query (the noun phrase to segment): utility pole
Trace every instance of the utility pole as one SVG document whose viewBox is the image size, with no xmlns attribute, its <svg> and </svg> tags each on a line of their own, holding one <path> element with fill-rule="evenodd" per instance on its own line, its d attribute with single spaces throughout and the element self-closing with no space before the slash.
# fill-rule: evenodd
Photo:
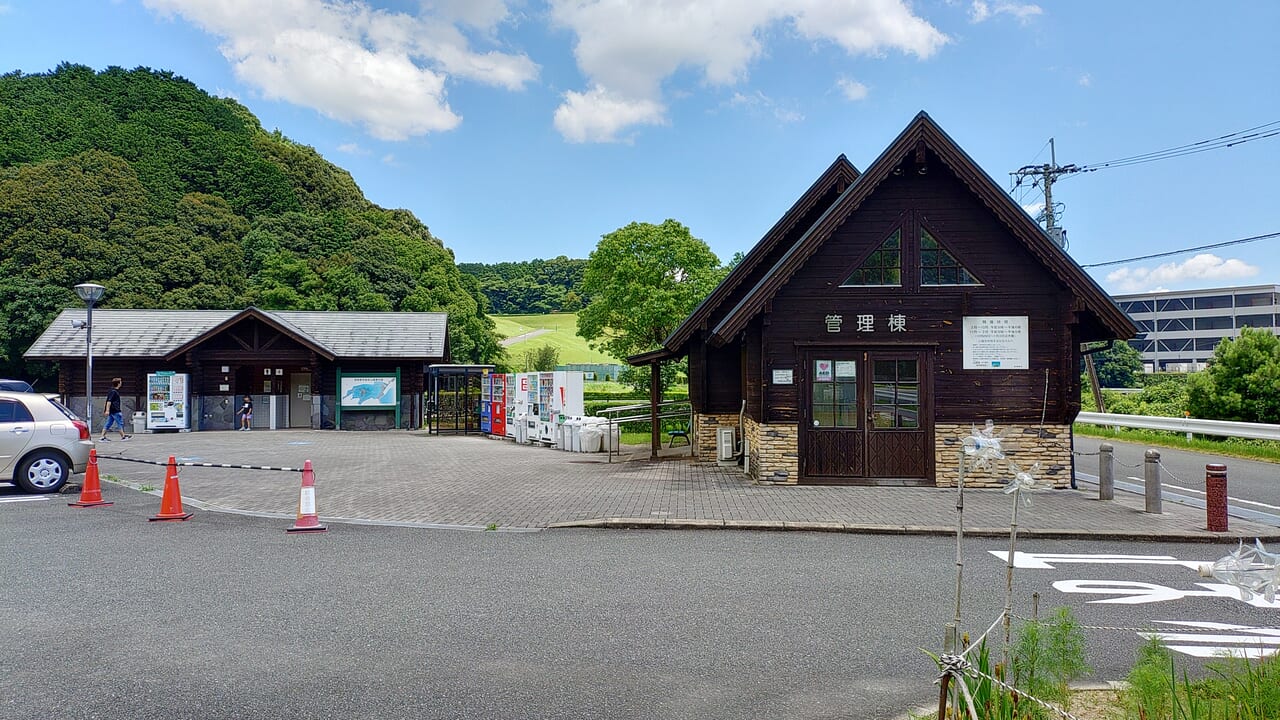
<svg viewBox="0 0 1280 720">
<path fill-rule="evenodd" d="M 1045 230 L 1064 250 L 1067 245 L 1065 229 L 1058 226 L 1052 194 L 1052 186 L 1060 176 L 1080 172 L 1080 168 L 1073 164 L 1059 167 L 1056 162 L 1056 150 L 1053 138 L 1049 138 L 1051 161 L 1047 164 L 1025 166 L 1010 174 L 1016 178 L 1015 187 L 1020 186 L 1027 177 L 1037 177 L 1033 184 L 1041 185 L 1045 197 L 1044 212 Z"/>
</svg>

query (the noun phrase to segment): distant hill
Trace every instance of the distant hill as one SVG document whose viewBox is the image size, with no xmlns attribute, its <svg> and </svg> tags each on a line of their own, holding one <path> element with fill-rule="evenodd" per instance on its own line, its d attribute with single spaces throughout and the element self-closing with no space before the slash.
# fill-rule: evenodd
<svg viewBox="0 0 1280 720">
<path fill-rule="evenodd" d="M 548 260 L 538 259 L 521 262 L 505 262 L 493 264 L 473 263 L 459 263 L 459 270 L 476 278 L 489 303 L 489 312 L 496 314 L 540 314 L 560 312 L 576 312 L 586 304 L 579 290 L 587 260 L 561 256 Z"/>
<path fill-rule="evenodd" d="M 590 348 L 586 340 L 576 335 L 577 313 L 555 313 L 557 314 L 492 316 L 497 332 L 509 339 L 518 339 L 507 347 L 510 365 L 513 370 L 522 369 L 521 359 L 528 350 L 543 346 L 550 346 L 559 350 L 559 364 L 591 364 L 595 363 L 614 364 L 624 364 L 620 360 Z"/>
<path fill-rule="evenodd" d="M 449 312 L 450 348 L 456 362 L 495 362 L 503 356 L 478 280 L 459 272 L 452 253 L 409 211 L 384 209 L 367 200 L 348 172 L 327 161 L 315 150 L 263 129 L 257 118 L 235 100 L 213 97 L 172 72 L 112 67 L 98 73 L 83 65 L 63 64 L 51 73 L 28 75 L 16 72 L 0 76 L 0 376 L 48 377 L 50 368 L 25 367 L 21 354 L 61 308 L 80 305 L 70 288 L 81 282 L 97 282 L 107 287 L 104 307 L 207 309 L 243 308 Z"/>
</svg>

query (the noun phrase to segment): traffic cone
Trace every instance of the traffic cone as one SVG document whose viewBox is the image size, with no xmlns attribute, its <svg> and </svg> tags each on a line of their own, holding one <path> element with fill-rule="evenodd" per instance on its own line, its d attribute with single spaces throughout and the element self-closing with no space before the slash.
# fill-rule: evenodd
<svg viewBox="0 0 1280 720">
<path fill-rule="evenodd" d="M 112 506 L 113 502 L 102 500 L 99 472 L 97 460 L 96 449 L 90 449 L 88 465 L 86 469 L 85 478 L 79 500 L 68 505 L 74 507 Z"/>
<path fill-rule="evenodd" d="M 183 512 L 181 496 L 178 479 L 178 474 L 175 456 L 170 456 L 167 465 L 165 484 L 163 491 L 160 513 L 152 517 L 148 521 L 184 521 L 190 518 L 193 514 Z"/>
<path fill-rule="evenodd" d="M 302 481 L 295 525 L 287 529 L 287 532 L 323 532 L 327 530 L 326 526 L 320 524 L 316 510 L 316 505 L 314 481 L 314 474 L 311 461 L 306 459 L 302 475 Z"/>
</svg>

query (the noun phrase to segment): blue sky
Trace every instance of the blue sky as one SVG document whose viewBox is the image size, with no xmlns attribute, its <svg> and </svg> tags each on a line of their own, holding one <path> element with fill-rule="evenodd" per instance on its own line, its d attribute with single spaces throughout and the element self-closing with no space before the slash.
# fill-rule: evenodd
<svg viewBox="0 0 1280 720">
<path fill-rule="evenodd" d="M 1055 138 L 1058 164 L 1094 164 L 1184 145 L 1280 121 L 1280 2 L 1246 0 L 1221 6 L 1172 0 L 1023 2 L 1016 0 L 381 0 L 0 0 L 0 71 L 46 72 L 61 62 L 171 70 L 214 94 L 234 96 L 273 128 L 349 170 L 372 202 L 413 211 L 465 263 L 587 256 L 602 235 L 634 221 L 680 220 L 725 260 L 750 248 L 838 154 L 865 169 L 919 110 L 926 110 L 1005 189 L 1016 168 L 1049 161 L 1048 138 Z M 1280 162 L 1280 135 L 1192 155 L 1063 177 L 1053 188 L 1074 259 L 1087 265 L 1280 232 L 1273 170 Z M 1089 270 L 1112 293 L 1280 282 L 1279 238 Z M 1014 193 L 1025 207 L 1043 200 L 1036 189 Z"/>
</svg>

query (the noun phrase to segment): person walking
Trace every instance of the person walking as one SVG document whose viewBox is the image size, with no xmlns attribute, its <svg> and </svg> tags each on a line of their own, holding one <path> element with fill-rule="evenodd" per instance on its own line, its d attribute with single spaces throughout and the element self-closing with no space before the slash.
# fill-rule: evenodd
<svg viewBox="0 0 1280 720">
<path fill-rule="evenodd" d="M 104 414 L 107 418 L 100 441 L 105 442 L 110 440 L 106 435 L 114 426 L 120 434 L 120 441 L 129 440 L 132 436 L 125 433 L 123 421 L 122 402 L 119 390 L 122 385 L 122 378 L 116 376 L 112 381 L 112 386 L 107 395 L 105 405 Z"/>
<path fill-rule="evenodd" d="M 243 403 L 238 412 L 241 419 L 241 425 L 239 430 L 244 431 L 250 431 L 253 412 L 253 401 L 249 395 L 245 395 L 243 399 Z"/>
</svg>

